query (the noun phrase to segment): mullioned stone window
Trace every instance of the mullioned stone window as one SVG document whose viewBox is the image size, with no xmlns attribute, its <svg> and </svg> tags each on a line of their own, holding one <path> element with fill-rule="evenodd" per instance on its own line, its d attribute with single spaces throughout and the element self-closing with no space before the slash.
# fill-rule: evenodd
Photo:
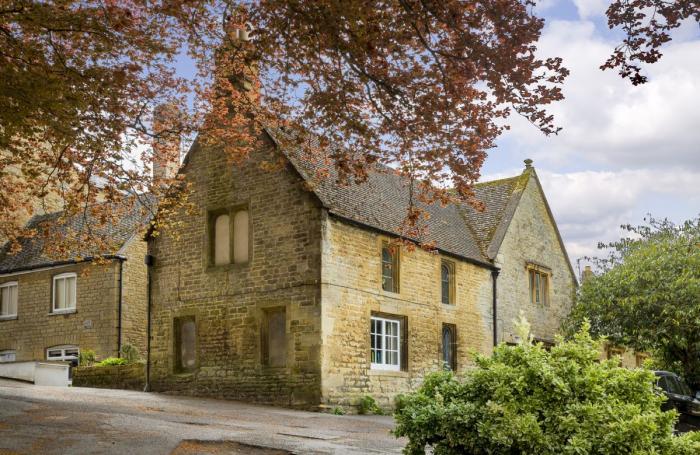
<svg viewBox="0 0 700 455">
<path fill-rule="evenodd" d="M 250 238 L 251 234 L 249 210 L 246 206 L 229 209 L 220 209 L 209 212 L 209 263 L 213 266 L 221 266 L 231 264 L 243 264 L 248 263 L 250 254 Z"/>
<path fill-rule="evenodd" d="M 551 269 L 534 263 L 528 263 L 527 268 L 529 284 L 529 290 L 531 303 L 536 305 L 549 306 L 550 302 L 549 301 Z"/>
<path fill-rule="evenodd" d="M 388 315 L 381 313 L 374 313 L 370 319 L 370 368 L 374 370 L 407 371 L 408 354 L 407 337 L 407 318 L 403 316 Z"/>
</svg>

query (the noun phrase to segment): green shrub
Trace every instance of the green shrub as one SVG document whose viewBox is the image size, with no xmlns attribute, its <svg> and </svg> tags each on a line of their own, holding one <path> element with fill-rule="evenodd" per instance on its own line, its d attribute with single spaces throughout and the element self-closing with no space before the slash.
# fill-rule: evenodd
<svg viewBox="0 0 700 455">
<path fill-rule="evenodd" d="M 96 364 L 96 366 L 106 366 L 121 365 L 125 365 L 128 363 L 126 359 L 123 358 L 109 357 Z"/>
<path fill-rule="evenodd" d="M 343 415 L 345 414 L 345 410 L 341 407 L 340 406 L 336 406 L 335 408 L 334 406 L 332 413 L 335 415 Z"/>
<path fill-rule="evenodd" d="M 94 350 L 89 349 L 85 349 L 80 351 L 79 356 L 79 366 L 91 366 L 95 363 L 96 359 L 96 355 Z"/>
<path fill-rule="evenodd" d="M 383 411 L 377 404 L 374 398 L 368 395 L 367 395 L 360 398 L 358 402 L 358 413 L 363 415 L 370 414 L 383 415 Z"/>
<path fill-rule="evenodd" d="M 140 358 L 140 353 L 137 348 L 130 344 L 127 343 L 122 346 L 121 350 L 122 358 L 126 359 L 127 363 L 133 363 L 137 362 Z"/>
<path fill-rule="evenodd" d="M 476 369 L 461 379 L 448 372 L 439 372 L 428 376 L 418 391 L 405 397 L 405 405 L 397 410 L 395 435 L 408 437 L 409 442 L 403 451 L 407 454 L 424 454 L 426 447 L 432 446 L 436 455 L 465 454 L 651 454 L 685 455 L 700 453 L 700 435 L 673 436 L 673 426 L 677 416 L 675 411 L 662 412 L 660 408 L 664 398 L 654 386 L 654 376 L 651 371 L 639 369 L 631 370 L 617 367 L 614 361 L 599 362 L 599 344 L 591 339 L 587 323 L 572 341 L 562 342 L 548 352 L 540 345 L 532 345 L 528 342 L 512 347 L 504 345 L 498 346 L 491 357 L 479 356 L 476 360 Z"/>
<path fill-rule="evenodd" d="M 403 394 L 399 394 L 395 396 L 394 401 L 394 411 L 395 413 L 399 412 L 406 406 L 407 400 L 407 395 Z"/>
</svg>

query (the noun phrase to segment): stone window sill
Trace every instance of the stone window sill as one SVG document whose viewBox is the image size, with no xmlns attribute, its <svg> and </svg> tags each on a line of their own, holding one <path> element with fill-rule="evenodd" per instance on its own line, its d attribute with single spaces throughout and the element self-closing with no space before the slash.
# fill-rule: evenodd
<svg viewBox="0 0 700 455">
<path fill-rule="evenodd" d="M 7 316 L 0 316 L 0 322 L 4 321 L 17 320 L 19 316 L 15 315 L 9 315 Z"/>
<path fill-rule="evenodd" d="M 373 376 L 399 377 L 403 378 L 407 378 L 410 376 L 408 371 L 383 370 L 379 369 L 373 369 L 369 368 L 369 374 Z"/>
<path fill-rule="evenodd" d="M 78 312 L 74 309 L 72 309 L 70 310 L 54 311 L 49 313 L 49 316 L 60 315 L 74 314 Z"/>
</svg>

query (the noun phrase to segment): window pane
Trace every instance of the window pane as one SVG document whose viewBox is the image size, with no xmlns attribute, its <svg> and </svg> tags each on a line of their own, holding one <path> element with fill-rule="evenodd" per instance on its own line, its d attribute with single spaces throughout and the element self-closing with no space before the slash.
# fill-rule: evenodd
<svg viewBox="0 0 700 455">
<path fill-rule="evenodd" d="M 66 308 L 75 308 L 76 304 L 76 277 L 69 277 L 65 279 L 66 294 L 66 298 L 65 302 Z"/>
<path fill-rule="evenodd" d="M 65 279 L 60 278 L 54 281 L 55 285 L 54 294 L 55 292 L 55 309 L 59 310 L 60 309 L 65 309 L 66 305 L 65 298 L 66 297 L 65 292 Z"/>
<path fill-rule="evenodd" d="M 18 286 L 16 285 L 8 288 L 10 292 L 9 293 L 9 314 L 13 315 L 17 315 L 18 295 Z"/>
<path fill-rule="evenodd" d="M 221 265 L 230 263 L 230 229 L 229 216 L 225 214 L 216 216 L 214 232 L 214 265 Z"/>
<path fill-rule="evenodd" d="M 0 315 L 7 315 L 11 314 L 10 311 L 10 295 L 8 287 L 0 288 Z"/>
<path fill-rule="evenodd" d="M 187 370 L 192 369 L 196 366 L 196 328 L 195 321 L 190 319 L 180 322 L 180 357 L 181 363 L 180 367 Z"/>
<path fill-rule="evenodd" d="M 384 290 L 388 291 L 393 292 L 395 288 L 394 285 L 393 262 L 393 254 L 391 250 L 387 245 L 382 248 L 382 286 Z"/>
<path fill-rule="evenodd" d="M 286 352 L 287 348 L 286 335 L 286 311 L 276 311 L 268 313 L 268 332 L 269 366 L 278 367 L 282 367 L 286 365 Z"/>
<path fill-rule="evenodd" d="M 540 274 L 535 272 L 534 274 L 535 278 L 535 301 L 536 303 L 540 303 Z"/>
<path fill-rule="evenodd" d="M 249 214 L 247 210 L 240 210 L 234 216 L 234 263 L 246 263 L 249 259 Z"/>
<path fill-rule="evenodd" d="M 548 299 L 548 277 L 546 274 L 542 274 L 541 277 L 541 300 L 544 305 L 548 305 L 547 297 Z"/>
<path fill-rule="evenodd" d="M 444 263 L 441 267 L 441 285 L 442 303 L 446 304 L 450 304 L 450 271 L 449 267 Z"/>
</svg>

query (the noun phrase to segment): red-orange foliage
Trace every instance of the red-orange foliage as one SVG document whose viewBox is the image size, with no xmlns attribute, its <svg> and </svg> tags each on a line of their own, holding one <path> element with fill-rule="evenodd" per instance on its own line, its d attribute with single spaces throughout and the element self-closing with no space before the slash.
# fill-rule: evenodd
<svg viewBox="0 0 700 455">
<path fill-rule="evenodd" d="M 165 186 L 151 182 L 149 169 L 153 159 L 150 147 L 139 147 L 174 131 L 187 135 L 198 133 L 202 143 L 223 147 L 235 162 L 246 158 L 263 126 L 280 127 L 310 154 L 318 151 L 308 143 L 329 151 L 342 179 L 362 181 L 373 162 L 392 165 L 415 186 L 415 196 L 431 201 L 468 200 L 485 156 L 507 124 L 505 120 L 513 111 L 525 117 L 547 135 L 558 131 L 544 106 L 563 97 L 559 88 L 567 74 L 559 58 L 541 59 L 534 55 L 544 21 L 533 15 L 531 0 L 389 0 L 385 1 L 335 0 L 186 1 L 180 0 L 2 1 L 0 16 L 0 235 L 12 240 L 24 233 L 16 215 L 51 192 L 60 196 L 60 205 L 69 216 L 89 211 L 103 221 L 119 216 L 113 207 L 134 199 L 124 195 L 143 192 L 162 193 Z M 153 131 L 151 115 L 155 106 L 164 103 L 178 106 L 182 115 L 165 131 Z M 177 77 L 174 65 L 185 51 L 197 64 L 199 75 L 190 80 Z M 421 216 L 413 209 L 406 215 L 409 227 Z M 250 40 L 240 39 L 247 22 L 251 27 Z M 116 204 L 94 205 L 103 200 Z"/>
<path fill-rule="evenodd" d="M 670 34 L 672 30 L 679 27 L 683 20 L 690 18 L 700 23 L 700 0 L 614 0 L 607 10 L 608 23 L 610 28 L 620 27 L 625 34 L 625 38 L 621 44 L 617 46 L 610 58 L 600 67 L 604 69 L 618 68 L 619 73 L 623 78 L 627 78 L 635 85 L 644 84 L 648 79 L 643 73 L 640 64 L 657 62 L 662 55 L 659 49 L 663 45 L 671 40 Z"/>
</svg>

